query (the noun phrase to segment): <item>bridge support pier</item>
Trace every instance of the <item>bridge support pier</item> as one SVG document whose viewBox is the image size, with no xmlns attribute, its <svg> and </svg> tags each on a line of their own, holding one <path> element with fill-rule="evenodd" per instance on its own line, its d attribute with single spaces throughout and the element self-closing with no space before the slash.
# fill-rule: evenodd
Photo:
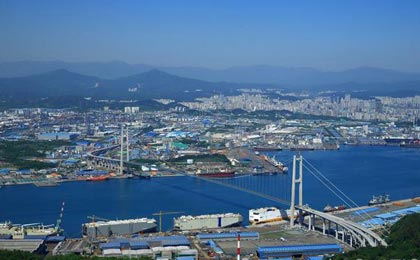
<svg viewBox="0 0 420 260">
<path fill-rule="evenodd" d="M 323 219 L 323 224 L 322 222 L 323 226 L 323 235 L 327 234 L 326 233 L 326 228 L 325 219 Z"/>
<path fill-rule="evenodd" d="M 312 217 L 313 217 L 312 222 L 313 223 L 312 228 L 313 232 L 315 229 L 316 217 L 315 213 Z"/>
<path fill-rule="evenodd" d="M 304 222 L 304 219 L 303 212 L 300 208 L 298 212 L 299 216 L 298 217 L 299 221 L 299 225 L 302 226 Z"/>
<path fill-rule="evenodd" d="M 335 237 L 338 241 L 338 224 L 336 224 L 335 235 Z"/>
<path fill-rule="evenodd" d="M 331 226 L 331 221 L 328 221 L 328 234 L 330 234 Z"/>
<path fill-rule="evenodd" d="M 308 217 L 308 230 L 309 230 L 313 229 L 311 228 L 312 222 L 312 217 L 310 214 Z"/>
</svg>

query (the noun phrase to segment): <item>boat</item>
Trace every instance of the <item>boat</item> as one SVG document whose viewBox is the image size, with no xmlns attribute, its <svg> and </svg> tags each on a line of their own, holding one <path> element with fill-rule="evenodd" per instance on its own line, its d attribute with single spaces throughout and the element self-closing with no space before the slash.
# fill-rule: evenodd
<svg viewBox="0 0 420 260">
<path fill-rule="evenodd" d="M 346 209 L 346 206 L 344 205 L 335 206 L 333 207 L 328 204 L 324 207 L 323 212 L 329 213 L 327 212 L 331 212 L 340 211 Z"/>
<path fill-rule="evenodd" d="M 54 224 L 46 225 L 41 224 L 43 223 L 33 223 L 35 224 L 30 224 L 22 225 L 23 229 L 24 234 L 25 232 L 25 237 L 38 236 L 50 236 L 55 235 L 57 234 L 57 230 Z"/>
<path fill-rule="evenodd" d="M 265 155 L 264 154 L 262 158 L 268 162 L 273 166 L 279 169 L 282 173 L 286 173 L 288 170 L 288 168 L 279 161 L 278 162 L 275 158 L 275 156 L 271 157 Z"/>
<path fill-rule="evenodd" d="M 236 176 L 234 171 L 224 170 L 208 171 L 204 172 L 201 170 L 197 170 L 196 175 L 196 176 L 208 178 L 228 178 Z"/>
<path fill-rule="evenodd" d="M 403 143 L 408 143 L 414 140 L 411 138 L 409 138 L 400 136 L 398 137 L 388 137 L 383 139 L 386 143 L 388 145 L 399 145 Z"/>
<path fill-rule="evenodd" d="M 373 196 L 371 200 L 369 200 L 368 204 L 369 206 L 381 204 L 387 203 L 391 201 L 389 197 L 389 195 L 380 195 L 378 196 Z"/>
<path fill-rule="evenodd" d="M 174 230 L 197 230 L 206 229 L 225 228 L 229 227 L 240 226 L 243 220 L 242 215 L 233 213 L 226 213 L 222 214 L 201 215 L 197 216 L 182 216 L 174 219 Z"/>
<path fill-rule="evenodd" d="M 87 178 L 86 181 L 101 181 L 108 180 L 109 177 L 105 175 L 102 175 L 98 176 L 92 176 Z"/>
<path fill-rule="evenodd" d="M 146 166 L 142 165 L 141 168 L 142 171 L 145 172 L 150 171 L 150 168 Z"/>
<path fill-rule="evenodd" d="M 0 234 L 4 235 L 9 234 L 10 234 L 16 230 L 15 226 L 13 225 L 11 221 L 7 221 L 0 223 Z"/>
<path fill-rule="evenodd" d="M 143 233 L 152 232 L 156 231 L 157 224 L 155 219 L 143 218 L 136 218 L 138 219 L 114 220 L 109 220 L 93 221 L 90 223 L 86 223 L 82 224 L 82 234 L 90 239 L 103 238 L 136 234 Z"/>
<path fill-rule="evenodd" d="M 278 147 L 266 146 L 257 146 L 253 147 L 254 152 L 255 151 L 262 152 L 267 152 L 282 151 L 282 148 Z"/>
<path fill-rule="evenodd" d="M 52 236 L 57 234 L 57 229 L 54 224 L 48 225 L 43 225 L 42 223 L 20 224 L 14 224 L 9 221 L 5 221 L 7 222 L 0 223 L 0 235 L 10 235 L 14 239 L 23 239 L 37 237 L 41 237 Z"/>
<path fill-rule="evenodd" d="M 410 148 L 420 148 L 420 139 L 414 139 L 416 140 L 412 140 L 406 143 L 404 142 L 400 144 L 401 147 Z"/>
<path fill-rule="evenodd" d="M 315 147 L 308 145 L 294 145 L 289 147 L 289 149 L 292 151 L 311 151 L 315 150 Z"/>
<path fill-rule="evenodd" d="M 279 209 L 275 207 L 265 207 L 263 208 L 253 209 L 249 210 L 249 222 L 252 224 L 259 224 L 273 222 L 284 220 L 289 220 L 291 216 L 291 214 L 290 210 L 287 210 Z M 295 215 L 294 218 L 297 218 L 298 214 L 297 210 L 294 215 Z"/>
</svg>

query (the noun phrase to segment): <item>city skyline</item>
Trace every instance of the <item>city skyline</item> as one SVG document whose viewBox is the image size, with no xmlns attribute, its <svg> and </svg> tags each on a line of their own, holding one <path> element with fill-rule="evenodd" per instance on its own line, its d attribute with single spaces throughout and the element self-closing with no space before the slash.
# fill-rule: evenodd
<svg viewBox="0 0 420 260">
<path fill-rule="evenodd" d="M 1 52 L 0 62 L 27 60 L 61 60 L 74 62 L 119 60 L 132 64 L 148 64 L 156 66 L 189 66 L 222 69 L 234 66 L 244 66 L 261 64 L 291 67 L 311 67 L 322 70 L 333 71 L 367 66 L 392 69 L 407 72 L 420 72 L 420 37 L 417 32 L 420 27 L 420 19 L 417 14 L 420 4 L 415 1 L 352 1 L 339 4 L 333 1 L 318 3 L 303 1 L 290 3 L 270 1 L 259 4 L 250 2 L 232 1 L 223 5 L 208 1 L 180 1 L 176 2 L 152 1 L 125 1 L 121 2 L 91 1 L 87 3 L 83 1 L 62 2 L 46 1 L 35 3 L 27 1 L 3 1 L 0 5 L 0 24 L 7 25 L 0 28 L 3 38 L 0 47 L 8 52 Z"/>
</svg>

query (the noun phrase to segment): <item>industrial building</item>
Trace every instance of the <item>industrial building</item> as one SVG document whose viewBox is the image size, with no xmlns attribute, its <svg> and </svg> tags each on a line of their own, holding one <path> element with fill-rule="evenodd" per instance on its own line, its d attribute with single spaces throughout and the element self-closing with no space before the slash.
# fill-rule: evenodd
<svg viewBox="0 0 420 260">
<path fill-rule="evenodd" d="M 44 239 L 0 239 L 0 250 L 17 250 L 24 251 L 32 253 L 41 253 L 39 254 L 45 253 L 46 249 L 46 247 Z"/>
<path fill-rule="evenodd" d="M 128 239 L 118 239 L 112 240 L 107 243 L 101 243 L 100 247 L 103 256 L 130 256 L 128 257 L 149 256 L 156 259 L 160 258 L 171 259 L 182 259 L 187 258 L 190 260 L 198 259 L 198 253 L 196 249 L 191 249 L 189 240 L 184 236 L 158 236 L 156 237 L 143 237 Z"/>
<path fill-rule="evenodd" d="M 197 239 L 202 242 L 211 240 L 216 241 L 228 241 L 237 240 L 238 236 L 239 233 L 241 240 L 259 240 L 260 237 L 258 232 L 244 232 L 238 233 L 234 232 L 229 232 L 231 233 L 201 233 L 197 235 Z"/>
<path fill-rule="evenodd" d="M 68 141 L 72 141 L 76 139 L 79 135 L 78 133 L 68 132 L 49 132 L 45 133 L 41 133 L 37 135 L 38 140 L 49 141 L 57 140 Z"/>
<path fill-rule="evenodd" d="M 362 222 L 358 222 L 362 225 L 368 228 L 371 228 L 377 226 L 382 226 L 388 224 L 392 224 L 396 222 L 402 217 L 406 215 L 417 213 L 420 213 L 420 206 L 416 205 L 416 206 L 408 208 L 397 210 L 394 211 L 376 215 L 375 214 L 374 218 L 366 220 Z M 368 210 L 369 209 L 365 209 L 364 211 Z"/>
<path fill-rule="evenodd" d="M 343 248 L 338 244 L 308 244 L 306 245 L 295 245 L 281 246 L 259 247 L 257 250 L 257 254 L 260 259 L 269 259 L 285 257 L 289 257 L 312 256 L 316 256 L 328 254 L 334 254 L 343 253 Z"/>
</svg>

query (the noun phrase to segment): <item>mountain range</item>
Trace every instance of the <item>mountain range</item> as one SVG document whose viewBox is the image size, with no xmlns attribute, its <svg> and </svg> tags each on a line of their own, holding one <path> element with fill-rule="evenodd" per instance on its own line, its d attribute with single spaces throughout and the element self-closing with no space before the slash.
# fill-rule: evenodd
<svg viewBox="0 0 420 260">
<path fill-rule="evenodd" d="M 189 100 L 198 97 L 211 95 L 215 93 L 237 93 L 236 89 L 240 88 L 242 84 L 230 83 L 215 83 L 180 77 L 157 70 L 152 70 L 134 75 L 115 79 L 102 79 L 98 77 L 79 74 L 64 69 L 60 69 L 40 74 L 22 77 L 6 78 L 0 78 L 0 99 L 6 100 L 16 98 L 22 99 L 29 98 L 39 98 L 69 96 L 92 97 L 99 99 L 128 99 L 145 100 L 159 98 L 171 98 L 179 100 Z"/>
<path fill-rule="evenodd" d="M 105 79 L 115 79 L 134 75 L 155 69 L 182 77 L 190 78 L 212 82 L 258 83 L 267 84 L 273 84 L 292 87 L 304 88 L 325 85 L 333 85 L 347 83 L 383 83 L 420 81 L 420 73 L 407 73 L 394 70 L 369 67 L 362 67 L 339 71 L 323 71 L 312 68 L 295 68 L 280 66 L 261 65 L 249 66 L 237 66 L 218 70 L 199 67 L 173 67 L 155 66 L 143 64 L 129 64 L 121 61 L 103 62 L 75 62 L 53 61 L 20 61 L 18 62 L 6 62 L 0 63 L 0 77 L 20 77 L 44 73 L 55 70 L 61 69 L 65 69 L 73 72 Z"/>
<path fill-rule="evenodd" d="M 166 68 L 166 71 L 151 68 L 146 65 L 131 65 L 119 62 L 101 63 L 28 62 L 19 63 L 4 63 L 0 64 L 0 95 L 0 99 L 8 101 L 15 99 L 39 99 L 64 96 L 91 97 L 98 99 L 124 99 L 147 100 L 159 98 L 169 98 L 177 100 L 191 100 L 198 97 L 209 96 L 222 93 L 227 95 L 239 93 L 238 89 L 247 88 L 299 90 L 308 90 L 313 93 L 329 90 L 340 92 L 357 92 L 359 97 L 367 97 L 376 95 L 409 96 L 420 94 L 420 75 L 373 68 L 361 68 L 339 72 L 323 72 L 313 69 L 298 69 L 268 66 L 237 67 L 219 71 L 197 68 Z M 207 78 L 207 80 L 195 79 L 184 76 L 186 74 L 199 78 Z M 40 73 L 35 75 L 15 76 L 29 73 L 32 67 L 32 73 Z M 139 70 L 139 73 L 116 77 L 125 74 L 132 73 Z M 57 66 L 67 67 L 53 70 Z M 241 82 L 258 82 L 256 83 L 239 83 Z M 108 75 L 105 78 L 97 75 Z M 7 75 L 16 77 L 3 77 Z M 171 73 L 166 72 L 171 69 Z"/>
</svg>

